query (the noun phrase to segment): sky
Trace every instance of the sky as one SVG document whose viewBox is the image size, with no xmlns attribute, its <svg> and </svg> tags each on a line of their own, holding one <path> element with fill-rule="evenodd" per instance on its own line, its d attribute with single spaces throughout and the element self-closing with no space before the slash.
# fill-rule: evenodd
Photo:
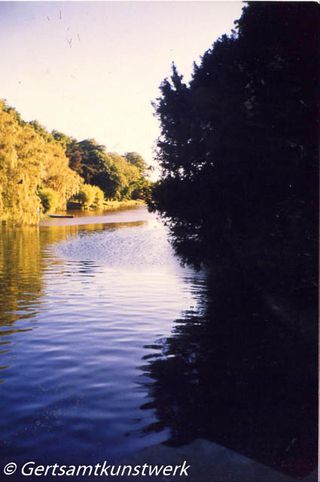
<svg viewBox="0 0 320 482">
<path fill-rule="evenodd" d="M 230 32 L 236 19 L 241 16 L 242 2 L 175 2 L 91 2 L 0 2 L 0 45 L 2 74 L 0 80 L 0 98 L 6 99 L 8 104 L 17 109 L 25 120 L 37 120 L 49 130 L 56 129 L 78 139 L 94 138 L 109 150 L 119 152 L 138 151 L 148 163 L 152 163 L 153 147 L 160 132 L 158 120 L 154 117 L 151 102 L 159 96 L 159 86 L 163 79 L 169 76 L 173 60 L 186 80 L 190 79 L 193 65 L 221 34 Z"/>
</svg>

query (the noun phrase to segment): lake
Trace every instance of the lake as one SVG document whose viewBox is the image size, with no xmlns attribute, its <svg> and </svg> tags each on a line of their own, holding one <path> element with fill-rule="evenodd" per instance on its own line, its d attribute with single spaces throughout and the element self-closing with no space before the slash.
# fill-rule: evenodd
<svg viewBox="0 0 320 482">
<path fill-rule="evenodd" d="M 2 228 L 0 262 L 1 275 L 0 288 L 1 303 L 0 344 L 0 396 L 1 418 L 0 445 L 1 463 L 35 460 L 39 463 L 96 463 L 106 459 L 118 459 L 155 444 L 165 442 L 178 446 L 202 437 L 216 442 L 290 474 L 301 475 L 309 473 L 316 465 L 316 408 L 315 349 L 287 326 L 279 323 L 275 312 L 266 308 L 251 286 L 234 276 L 210 279 L 206 273 L 181 266 L 169 243 L 167 227 L 143 207 L 135 209 L 106 213 L 80 214 L 72 219 L 49 219 L 39 228 Z"/>
</svg>

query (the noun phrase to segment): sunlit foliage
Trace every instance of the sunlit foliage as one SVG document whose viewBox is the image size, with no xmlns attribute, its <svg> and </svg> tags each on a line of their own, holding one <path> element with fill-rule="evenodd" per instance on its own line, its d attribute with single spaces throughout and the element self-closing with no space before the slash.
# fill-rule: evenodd
<svg viewBox="0 0 320 482">
<path fill-rule="evenodd" d="M 135 152 L 127 153 L 123 156 L 113 152 L 108 152 L 105 146 L 99 144 L 93 139 L 86 139 L 78 142 L 77 140 L 57 131 L 52 132 L 54 137 L 66 150 L 66 154 L 69 160 L 69 166 L 81 176 L 82 176 L 86 183 L 97 186 L 103 191 L 107 200 L 144 199 L 146 190 L 150 186 L 150 182 L 147 178 L 148 171 L 148 167 L 141 155 Z"/>
<path fill-rule="evenodd" d="M 124 156 L 127 161 L 131 164 L 135 166 L 139 170 L 141 174 L 145 174 L 148 170 L 148 166 L 143 158 L 139 153 L 135 152 L 126 152 Z"/>
<path fill-rule="evenodd" d="M 79 190 L 81 179 L 68 165 L 68 160 L 61 145 L 38 123 L 34 121 L 29 123 L 22 121 L 19 114 L 12 108 L 8 107 L 5 102 L 1 100 L 0 105 L 0 218 L 2 222 L 19 225 L 38 223 L 42 212 L 50 208 L 59 209 L 65 209 L 67 200 Z M 41 202 L 45 197 L 46 189 L 52 190 L 47 192 L 45 206 Z M 48 206 L 48 196 L 52 198 Z"/>
<path fill-rule="evenodd" d="M 86 139 L 80 142 L 75 139 L 55 130 L 50 133 L 38 121 L 24 122 L 16 110 L 8 106 L 4 101 L 0 101 L 0 222 L 16 225 L 30 225 L 38 223 L 43 213 L 66 209 L 68 200 L 77 198 L 83 209 L 102 208 L 105 200 L 143 199 L 150 184 L 146 177 L 147 167 L 142 157 L 136 153 L 129 153 L 125 156 L 107 152 L 105 147 L 99 144 L 93 139 Z"/>
<path fill-rule="evenodd" d="M 102 209 L 104 205 L 105 200 L 103 191 L 99 187 L 92 185 L 87 184 L 83 184 L 78 194 L 74 198 L 74 200 L 78 201 L 82 209 L 86 210 L 93 209 Z"/>
<path fill-rule="evenodd" d="M 43 167 L 45 160 L 45 141 L 35 131 L 30 125 L 22 124 L 14 109 L 8 109 L 2 100 L 0 106 L 0 214 L 1 220 L 17 224 L 34 224 L 39 221 L 40 207 L 40 200 L 37 194 L 37 188 L 41 183 L 43 176 Z"/>
<path fill-rule="evenodd" d="M 59 197 L 56 191 L 53 189 L 49 187 L 43 187 L 38 190 L 38 195 L 40 199 L 42 207 L 44 213 L 50 212 L 53 213 L 58 209 L 59 205 Z"/>
</svg>

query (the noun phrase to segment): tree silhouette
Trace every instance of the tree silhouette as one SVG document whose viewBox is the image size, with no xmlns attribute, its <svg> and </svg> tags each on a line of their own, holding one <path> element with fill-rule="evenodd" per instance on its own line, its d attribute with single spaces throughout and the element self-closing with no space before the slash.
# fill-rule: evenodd
<svg viewBox="0 0 320 482">
<path fill-rule="evenodd" d="M 250 262 L 264 266 L 272 264 L 276 267 L 284 261 L 293 266 L 289 271 L 296 273 L 297 278 L 316 281 L 318 182 L 318 147 L 317 143 L 318 107 L 316 96 L 318 82 L 319 34 L 319 6 L 315 3 L 293 2 L 253 2 L 245 7 L 232 35 L 220 37 L 202 57 L 199 65 L 195 65 L 191 82 L 187 85 L 174 65 L 171 78 L 164 80 L 160 87 L 161 95 L 154 104 L 161 126 L 161 134 L 157 144 L 157 155 L 162 171 L 161 179 L 155 187 L 150 209 L 158 210 L 169 221 L 174 245 L 185 260 L 198 264 L 205 263 L 211 265 L 222 259 L 246 265 Z"/>
</svg>

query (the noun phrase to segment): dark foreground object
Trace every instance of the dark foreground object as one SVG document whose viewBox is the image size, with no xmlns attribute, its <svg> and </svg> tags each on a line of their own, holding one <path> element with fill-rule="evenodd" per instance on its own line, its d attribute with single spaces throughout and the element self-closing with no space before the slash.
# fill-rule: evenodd
<svg viewBox="0 0 320 482">
<path fill-rule="evenodd" d="M 158 445 L 150 447 L 122 461 L 124 463 L 134 465 L 141 465 L 147 463 L 154 466 L 183 464 L 185 460 L 190 467 L 188 470 L 188 477 L 173 477 L 172 480 L 186 480 L 189 482 L 294 482 L 299 480 L 299 482 L 318 482 L 316 471 L 313 472 L 306 477 L 297 479 L 283 474 L 253 460 L 216 444 L 202 439 L 198 439 L 190 444 L 177 448 L 167 447 L 164 445 Z M 162 476 L 148 478 L 151 480 L 163 481 L 168 480 L 168 477 Z M 142 476 L 135 480 L 143 480 Z"/>
<path fill-rule="evenodd" d="M 171 336 L 165 340 L 159 340 L 159 357 L 150 359 L 143 369 L 154 381 L 148 387 L 152 401 L 142 408 L 155 410 L 159 422 L 149 427 L 150 431 L 170 427 L 171 435 L 169 445 L 178 447 L 200 438 L 208 440 L 293 478 L 305 478 L 315 471 L 317 464 L 317 323 L 316 292 L 309 287 L 305 290 L 300 289 L 290 293 L 277 288 L 271 272 L 265 272 L 265 281 L 258 280 L 254 272 L 240 271 L 230 268 L 204 283 L 197 309 L 187 312 L 182 319 L 177 320 Z"/>
</svg>

